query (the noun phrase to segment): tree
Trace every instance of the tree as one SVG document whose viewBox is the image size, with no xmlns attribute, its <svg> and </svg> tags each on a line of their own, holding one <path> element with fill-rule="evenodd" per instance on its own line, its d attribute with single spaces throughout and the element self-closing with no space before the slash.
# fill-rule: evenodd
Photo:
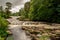
<svg viewBox="0 0 60 40">
<path fill-rule="evenodd" d="M 0 12 L 3 11 L 3 8 L 4 7 L 0 6 Z"/>
<path fill-rule="evenodd" d="M 27 19 L 28 17 L 28 15 L 30 7 L 30 2 L 26 2 L 24 6 L 25 16 Z"/>
<path fill-rule="evenodd" d="M 21 16 L 23 17 L 24 16 L 25 18 L 25 13 L 24 8 L 21 8 L 19 11 Z"/>
<path fill-rule="evenodd" d="M 24 8 L 21 8 L 19 12 L 21 14 L 19 15 L 25 18 L 28 18 L 28 16 L 30 8 L 30 2 L 26 2 L 24 5 Z"/>
<path fill-rule="evenodd" d="M 11 9 L 12 5 L 12 3 L 8 2 L 6 2 L 6 5 L 8 9 Z"/>
<path fill-rule="evenodd" d="M 60 22 L 59 20 L 60 20 L 60 15 L 59 15 L 60 14 L 60 12 L 57 11 L 60 10 L 60 6 L 59 6 L 60 4 L 59 0 L 31 0 L 31 2 L 30 2 L 30 12 L 29 12 L 29 17 L 31 20 L 34 20 L 34 21 L 48 21 L 48 22 Z M 58 7 L 59 6 L 59 7 Z M 58 15 L 59 15 L 59 16 Z"/>
<path fill-rule="evenodd" d="M 4 7 L 0 6 L 0 15 L 1 17 L 5 17 L 6 16 L 3 10 L 3 8 Z"/>
<path fill-rule="evenodd" d="M 30 2 L 26 2 L 24 6 L 24 10 L 27 12 L 29 12 L 30 6 Z"/>
<path fill-rule="evenodd" d="M 11 13 L 10 8 L 11 10 L 12 4 L 13 3 L 7 2 L 6 5 L 5 11 L 6 15 L 6 18 L 10 18 L 9 17 Z"/>
<path fill-rule="evenodd" d="M 3 8 L 4 7 L 0 6 L 0 16 L 2 16 Z"/>
</svg>

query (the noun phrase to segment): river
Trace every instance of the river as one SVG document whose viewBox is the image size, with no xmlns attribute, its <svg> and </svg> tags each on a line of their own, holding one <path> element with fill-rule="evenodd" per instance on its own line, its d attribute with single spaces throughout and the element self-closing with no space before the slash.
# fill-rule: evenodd
<svg viewBox="0 0 60 40">
<path fill-rule="evenodd" d="M 23 31 L 20 25 L 24 24 L 23 23 L 23 20 L 22 22 L 16 19 L 19 17 L 16 17 L 12 16 L 12 17 L 13 18 L 7 19 L 11 24 L 10 23 L 9 28 L 13 35 L 14 40 L 32 40 L 26 35 L 25 31 Z"/>
</svg>

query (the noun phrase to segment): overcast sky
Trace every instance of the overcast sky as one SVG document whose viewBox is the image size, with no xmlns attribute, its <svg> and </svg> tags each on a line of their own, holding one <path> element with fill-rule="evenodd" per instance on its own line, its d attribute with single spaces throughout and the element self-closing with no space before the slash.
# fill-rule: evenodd
<svg viewBox="0 0 60 40">
<path fill-rule="evenodd" d="M 0 0 L 0 5 L 4 6 L 5 8 L 5 3 L 7 2 L 11 2 L 12 3 L 12 7 L 11 11 L 14 12 L 18 12 L 20 8 L 21 9 L 23 6 L 24 8 L 24 3 L 30 0 Z"/>
</svg>

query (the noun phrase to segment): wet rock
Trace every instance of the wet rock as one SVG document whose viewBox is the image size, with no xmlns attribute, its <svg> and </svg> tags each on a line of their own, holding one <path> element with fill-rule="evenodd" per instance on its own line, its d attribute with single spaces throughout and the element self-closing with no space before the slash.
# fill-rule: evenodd
<svg viewBox="0 0 60 40">
<path fill-rule="evenodd" d="M 37 34 L 37 38 L 41 37 L 43 35 Z"/>
</svg>

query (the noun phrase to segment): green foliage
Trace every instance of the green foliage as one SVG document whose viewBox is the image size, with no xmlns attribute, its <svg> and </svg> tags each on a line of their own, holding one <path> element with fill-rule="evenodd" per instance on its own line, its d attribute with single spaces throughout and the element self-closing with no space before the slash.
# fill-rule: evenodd
<svg viewBox="0 0 60 40">
<path fill-rule="evenodd" d="M 0 40 L 4 40 L 5 38 L 0 37 Z"/>
<path fill-rule="evenodd" d="M 23 8 L 19 11 L 20 15 L 21 16 L 25 18 L 28 18 L 28 15 L 30 7 L 30 2 L 26 2 L 24 6 L 24 8 Z"/>
<path fill-rule="evenodd" d="M 32 0 L 29 2 L 25 3 L 24 8 L 19 11 L 21 12 L 19 12 L 21 16 L 22 16 L 31 20 L 36 21 L 42 21 L 49 22 L 60 23 L 60 1 L 58 0 Z"/>
<path fill-rule="evenodd" d="M 25 17 L 25 12 L 23 8 L 20 10 L 20 15 Z"/>
<path fill-rule="evenodd" d="M 6 6 L 7 6 L 5 9 L 5 14 L 6 14 L 5 18 L 9 18 L 11 14 L 11 11 L 10 10 L 12 6 L 12 3 L 8 2 L 6 2 Z"/>
<path fill-rule="evenodd" d="M 26 2 L 24 6 L 25 16 L 27 19 L 28 17 L 28 15 L 30 7 L 30 2 Z"/>
<path fill-rule="evenodd" d="M 1 5 L 0 7 L 0 40 L 4 40 L 5 38 L 8 34 L 7 32 L 6 32 L 8 28 L 8 24 L 7 20 L 4 19 L 10 17 L 8 16 L 10 15 L 6 14 L 7 13 L 3 11 L 3 7 Z"/>
<path fill-rule="evenodd" d="M 32 17 L 31 20 L 43 20 L 45 18 L 46 21 L 47 17 L 48 16 L 50 16 L 46 14 L 50 14 L 48 12 L 49 9 L 50 13 L 51 11 L 54 12 L 52 10 L 47 8 L 47 6 L 52 5 L 50 4 L 49 4 L 48 0 L 36 0 L 38 1 L 32 0 L 31 3 L 30 11 L 30 15 L 28 16 Z M 51 14 L 52 14 L 53 13 L 51 13 Z M 31 15 L 33 16 L 30 16 Z"/>
<path fill-rule="evenodd" d="M 8 23 L 5 19 L 0 16 L 0 37 L 6 37 L 8 33 L 6 32 L 8 27 L 8 25 L 7 27 Z"/>
<path fill-rule="evenodd" d="M 49 36 L 44 35 L 46 36 L 42 36 L 41 35 L 40 40 L 50 40 Z"/>
<path fill-rule="evenodd" d="M 20 13 L 18 12 L 14 13 L 12 13 L 11 16 L 20 16 Z"/>
<path fill-rule="evenodd" d="M 6 5 L 7 7 L 5 9 L 5 11 L 4 11 L 2 6 L 0 6 L 0 16 L 5 18 L 9 18 L 11 14 L 11 11 L 10 11 L 12 4 L 9 2 L 7 2 Z"/>
<path fill-rule="evenodd" d="M 30 19 L 36 21 L 45 21 L 52 22 L 56 22 L 60 23 L 59 19 L 60 21 L 60 4 L 59 0 L 31 0 L 30 5 L 29 18 Z"/>
<path fill-rule="evenodd" d="M 24 21 L 22 20 L 26 19 L 26 14 L 24 10 L 24 8 L 22 8 L 19 12 L 20 14 L 20 16 L 19 20 Z"/>
<path fill-rule="evenodd" d="M 8 2 L 6 2 L 6 5 L 8 10 L 11 9 L 12 5 L 12 3 Z"/>
<path fill-rule="evenodd" d="M 0 6 L 0 16 L 3 17 L 5 16 L 5 14 L 3 10 L 3 8 L 4 7 Z"/>
</svg>

